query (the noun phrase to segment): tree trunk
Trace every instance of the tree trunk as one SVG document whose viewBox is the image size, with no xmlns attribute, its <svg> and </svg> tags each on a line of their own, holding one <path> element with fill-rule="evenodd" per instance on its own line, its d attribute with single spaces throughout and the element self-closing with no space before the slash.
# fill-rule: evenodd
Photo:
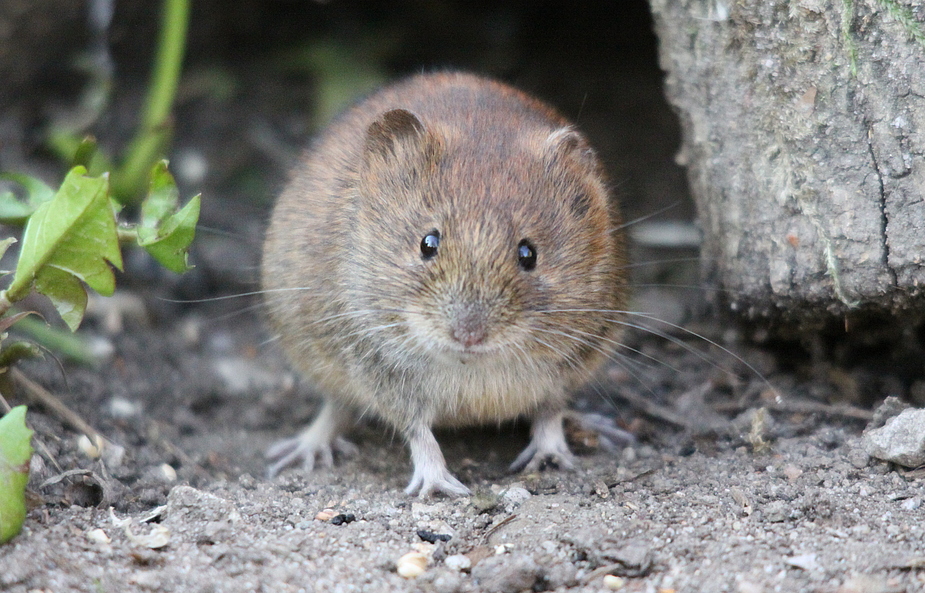
<svg viewBox="0 0 925 593">
<path fill-rule="evenodd" d="M 666 75 L 666 93 L 680 114 L 684 135 L 681 159 L 685 162 L 704 234 L 703 259 L 708 276 L 720 285 L 733 308 L 748 315 L 802 320 L 827 318 L 854 310 L 899 313 L 923 309 L 925 290 L 925 7 L 916 0 L 650 0 L 660 41 L 660 61 Z"/>
</svg>

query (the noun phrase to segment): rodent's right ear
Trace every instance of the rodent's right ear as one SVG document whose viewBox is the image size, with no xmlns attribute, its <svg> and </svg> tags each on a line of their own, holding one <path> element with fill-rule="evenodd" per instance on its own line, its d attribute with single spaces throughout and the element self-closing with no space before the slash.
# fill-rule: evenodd
<svg viewBox="0 0 925 593">
<path fill-rule="evenodd" d="M 592 167 L 597 168 L 594 151 L 581 133 L 580 133 L 571 126 L 564 126 L 549 134 L 545 141 L 547 154 L 554 158 L 563 156 L 575 159 Z"/>
<path fill-rule="evenodd" d="M 397 157 L 401 157 L 408 148 L 412 154 L 416 153 L 426 155 L 427 148 L 432 146 L 429 135 L 424 125 L 416 115 L 406 109 L 393 109 L 383 113 L 368 126 L 364 149 L 364 160 L 369 165 L 371 160 L 379 158 L 388 162 Z"/>
</svg>

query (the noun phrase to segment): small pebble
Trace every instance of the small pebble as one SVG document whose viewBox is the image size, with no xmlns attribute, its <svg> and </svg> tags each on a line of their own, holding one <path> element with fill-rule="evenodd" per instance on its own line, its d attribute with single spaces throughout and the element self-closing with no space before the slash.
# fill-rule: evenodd
<svg viewBox="0 0 925 593">
<path fill-rule="evenodd" d="M 100 320 L 103 330 L 109 335 L 116 335 L 122 333 L 125 321 L 129 320 L 140 325 L 148 325 L 150 321 L 150 316 L 142 296 L 126 290 L 121 290 L 109 297 L 103 297 L 95 296 L 87 301 L 87 316 Z M 110 345 L 113 352 L 115 347 Z"/>
<path fill-rule="evenodd" d="M 443 541 L 445 542 L 450 540 L 452 536 L 448 534 L 437 533 L 427 530 L 418 530 L 417 533 L 418 537 L 422 540 L 429 543 L 434 544 L 438 541 Z"/>
<path fill-rule="evenodd" d="M 176 174 L 177 178 L 182 180 L 185 184 L 194 186 L 202 183 L 209 171 L 209 163 L 202 151 L 192 148 L 186 148 L 176 149 L 171 165 Z"/>
<path fill-rule="evenodd" d="M 854 468 L 861 469 L 866 468 L 870 462 L 870 457 L 864 449 L 858 446 L 850 450 L 847 456 L 848 461 Z"/>
<path fill-rule="evenodd" d="M 512 486 L 503 492 L 501 496 L 504 507 L 509 512 L 511 511 L 525 502 L 532 496 L 527 489 L 519 486 Z"/>
<path fill-rule="evenodd" d="M 99 362 L 106 362 L 112 359 L 116 350 L 115 346 L 111 340 L 102 336 L 91 335 L 86 337 L 85 346 L 87 351 L 93 358 Z"/>
<path fill-rule="evenodd" d="M 449 568 L 456 571 L 465 571 L 470 569 L 472 565 L 471 561 L 467 556 L 460 554 L 455 554 L 447 557 L 444 561 L 445 565 Z"/>
<path fill-rule="evenodd" d="M 166 482 L 175 482 L 177 479 L 177 472 L 173 467 L 165 463 L 160 465 L 158 469 L 162 479 Z"/>
<path fill-rule="evenodd" d="M 125 458 L 126 451 L 124 447 L 111 442 L 106 442 L 101 452 L 103 462 L 111 469 L 121 466 Z"/>
<path fill-rule="evenodd" d="M 101 529 L 97 528 L 87 532 L 86 536 L 88 540 L 94 543 L 101 544 L 108 544 L 112 541 L 105 532 Z"/>
<path fill-rule="evenodd" d="M 337 512 L 332 509 L 328 508 L 320 511 L 315 515 L 315 520 L 322 521 L 330 521 L 333 517 L 337 515 Z"/>
<path fill-rule="evenodd" d="M 507 543 L 494 546 L 494 554 L 497 556 L 506 554 L 513 550 L 514 545 L 510 543 Z"/>
<path fill-rule="evenodd" d="M 909 511 L 916 510 L 920 508 L 922 504 L 922 498 L 917 496 L 904 500 L 901 504 L 901 508 Z"/>
<path fill-rule="evenodd" d="M 766 522 L 776 523 L 785 522 L 788 518 L 790 513 L 790 509 L 787 503 L 778 500 L 767 503 L 762 509 L 763 517 Z"/>
<path fill-rule="evenodd" d="M 334 525 L 339 525 L 348 524 L 353 522 L 357 519 L 353 513 L 341 513 L 334 516 L 330 519 L 330 523 Z"/>
<path fill-rule="evenodd" d="M 77 446 L 78 450 L 90 459 L 98 459 L 101 454 L 103 446 L 102 442 L 93 443 L 86 435 L 81 435 L 77 441 Z"/>
<path fill-rule="evenodd" d="M 197 317 L 187 317 L 180 325 L 178 333 L 184 345 L 192 347 L 200 345 L 202 334 L 202 320 Z"/>
<path fill-rule="evenodd" d="M 603 583 L 605 587 L 609 590 L 618 590 L 623 588 L 626 584 L 625 579 L 621 577 L 613 575 L 607 575 L 603 577 Z"/>
<path fill-rule="evenodd" d="M 255 392 L 267 391 L 276 388 L 280 382 L 280 375 L 272 371 L 258 363 L 251 360 L 236 356 L 231 356 L 215 360 L 212 365 L 214 374 L 222 383 L 226 392 L 232 395 L 249 395 Z"/>
<path fill-rule="evenodd" d="M 142 416 L 143 408 L 139 402 L 130 400 L 122 397 L 114 397 L 107 403 L 107 412 L 113 419 L 126 420 Z"/>
<path fill-rule="evenodd" d="M 476 564 L 472 570 L 472 577 L 479 591 L 488 591 L 494 593 L 517 593 L 533 590 L 542 577 L 543 570 L 530 555 L 516 555 L 495 556 L 487 558 Z"/>
<path fill-rule="evenodd" d="M 738 582 L 737 587 L 737 593 L 764 593 L 764 588 L 762 585 L 748 581 L 743 580 Z"/>
<path fill-rule="evenodd" d="M 404 578 L 409 579 L 415 578 L 423 574 L 427 567 L 428 559 L 426 555 L 420 552 L 409 552 L 397 560 L 396 565 L 397 573 Z"/>
<path fill-rule="evenodd" d="M 909 408 L 889 419 L 884 426 L 866 432 L 863 437 L 863 441 L 866 451 L 870 456 L 907 467 L 916 467 L 925 463 L 925 409 L 913 409 Z"/>
<path fill-rule="evenodd" d="M 803 472 L 800 468 L 793 464 L 788 464 L 783 467 L 783 473 L 787 480 L 791 482 L 795 482 L 802 474 Z"/>
<path fill-rule="evenodd" d="M 791 566 L 807 571 L 819 571 L 819 566 L 816 554 L 810 553 L 784 558 L 784 563 Z"/>
</svg>

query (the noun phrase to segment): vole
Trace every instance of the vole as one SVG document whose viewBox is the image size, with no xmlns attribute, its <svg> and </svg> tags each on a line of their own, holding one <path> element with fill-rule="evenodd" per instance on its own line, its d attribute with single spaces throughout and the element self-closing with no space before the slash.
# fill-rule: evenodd
<svg viewBox="0 0 925 593">
<path fill-rule="evenodd" d="M 343 113 L 319 136 L 299 162 L 273 210 L 262 258 L 262 280 L 270 322 L 291 362 L 325 399 L 319 415 L 302 433 L 270 448 L 271 474 L 297 461 L 310 470 L 317 461 L 330 467 L 335 449 L 349 447 L 340 435 L 355 414 L 377 416 L 396 429 L 409 445 L 414 472 L 405 492 L 423 497 L 438 492 L 453 496 L 470 492 L 448 469 L 432 427 L 496 423 L 522 416 L 532 420 L 531 442 L 512 464 L 512 470 L 538 467 L 546 460 L 568 468 L 575 464 L 563 432 L 563 415 L 572 392 L 590 379 L 616 347 L 627 295 L 624 237 L 617 205 L 610 194 L 602 165 L 582 134 L 553 108 L 505 84 L 470 74 L 446 72 L 413 76 L 378 91 Z"/>
</svg>

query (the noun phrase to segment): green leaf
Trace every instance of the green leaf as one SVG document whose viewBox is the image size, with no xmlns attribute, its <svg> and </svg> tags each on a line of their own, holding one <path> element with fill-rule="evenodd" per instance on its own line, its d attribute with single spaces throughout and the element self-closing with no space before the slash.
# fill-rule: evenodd
<svg viewBox="0 0 925 593">
<path fill-rule="evenodd" d="M 188 249 L 194 238 L 200 210 L 200 199 L 198 195 L 193 198 L 180 210 L 176 211 L 179 201 L 179 194 L 172 176 L 168 170 L 166 161 L 161 161 L 154 167 L 149 195 L 142 203 L 141 221 L 137 230 L 138 244 L 144 248 L 162 265 L 173 272 L 182 273 L 192 268 L 188 264 Z"/>
<path fill-rule="evenodd" d="M 18 341 L 10 343 L 5 343 L 0 351 L 0 369 L 6 368 L 20 360 L 34 358 L 38 358 L 42 356 L 42 350 L 35 344 L 23 341 Z"/>
<path fill-rule="evenodd" d="M 14 237 L 10 237 L 1 241 L 0 242 L 0 258 L 4 257 L 3 256 L 11 245 L 17 241 Z M 0 271 L 0 276 L 5 274 L 9 272 Z"/>
<path fill-rule="evenodd" d="M 18 198 L 13 191 L 0 192 L 0 223 L 4 224 L 19 225 L 25 224 L 29 216 L 33 214 L 42 204 L 51 200 L 54 195 L 54 191 L 42 181 L 36 178 L 22 174 L 6 172 L 0 174 L 0 180 L 11 181 L 23 187 L 26 191 L 25 200 Z"/>
<path fill-rule="evenodd" d="M 174 179 L 168 170 L 168 164 L 167 160 L 161 160 L 153 168 L 151 174 L 151 181 L 148 196 L 141 204 L 141 226 L 140 231 L 155 233 L 162 220 L 171 214 L 177 207 L 179 203 L 179 192 L 176 186 Z"/>
<path fill-rule="evenodd" d="M 35 285 L 36 291 L 48 297 L 63 320 L 73 332 L 80 326 L 87 305 L 88 296 L 83 284 L 74 275 L 54 267 L 46 266 L 36 278 Z"/>
<path fill-rule="evenodd" d="M 83 166 L 89 170 L 98 151 L 98 145 L 94 136 L 85 136 L 76 149 L 74 154 L 72 166 Z"/>
<path fill-rule="evenodd" d="M 77 166 L 69 172 L 53 200 L 45 203 L 30 217 L 22 238 L 22 246 L 14 278 L 6 293 L 6 297 L 11 303 L 26 296 L 34 281 L 37 290 L 50 297 L 71 329 L 76 329 L 85 309 L 87 299 L 85 290 L 79 280 L 106 297 L 114 293 L 115 279 L 109 263 L 121 269 L 122 261 L 116 228 L 115 214 L 108 196 L 108 180 L 106 176 L 86 178 L 84 167 Z"/>
<path fill-rule="evenodd" d="M 90 366 L 101 366 L 104 357 L 96 353 L 82 333 L 73 333 L 68 330 L 50 325 L 42 319 L 28 317 L 19 320 L 13 329 L 17 332 L 30 338 L 40 345 L 42 349 L 52 352 L 55 356 L 59 356 L 78 363 Z M 0 363 L 2 363 L 2 352 L 0 352 Z M 5 350 L 11 346 L 4 346 Z"/>
<path fill-rule="evenodd" d="M 25 498 L 25 489 L 29 476 L 29 463 L 32 453 L 32 448 L 30 442 L 33 431 L 27 428 L 24 422 L 26 406 L 17 406 L 0 419 L 0 544 L 5 543 L 19 533 L 26 515 Z"/>
<path fill-rule="evenodd" d="M 1 332 L 4 332 L 12 326 L 26 317 L 31 314 L 38 314 L 34 311 L 26 311 L 13 314 L 5 315 L 0 318 L 0 345 L 2 345 L 2 340 L 6 336 Z"/>
<path fill-rule="evenodd" d="M 82 136 L 67 129 L 53 127 L 45 140 L 48 147 L 61 161 L 68 164 L 72 167 L 80 165 L 85 167 L 91 175 L 96 176 L 113 169 L 113 164 L 106 154 L 97 146 L 93 146 L 96 140 L 89 136 Z M 89 154 L 91 148 L 97 148 Z"/>
</svg>

